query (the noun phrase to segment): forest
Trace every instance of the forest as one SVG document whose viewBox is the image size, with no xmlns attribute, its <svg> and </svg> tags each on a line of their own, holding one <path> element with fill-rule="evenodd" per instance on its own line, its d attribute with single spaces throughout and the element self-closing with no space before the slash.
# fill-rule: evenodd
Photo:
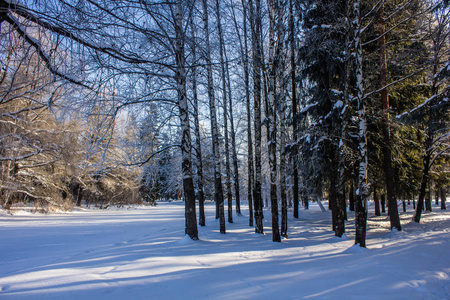
<svg viewBox="0 0 450 300">
<path fill-rule="evenodd" d="M 313 202 L 326 202 L 331 213 L 330 227 L 338 238 L 345 234 L 348 211 L 355 211 L 355 244 L 366 247 L 368 203 L 372 203 L 377 216 L 387 211 L 390 229 L 402 231 L 399 211 L 411 203 L 415 208 L 414 221 L 420 223 L 423 210 L 432 211 L 432 202 L 444 210 L 449 181 L 450 51 L 449 2 L 433 0 L 196 0 L 0 0 L 0 205 L 4 211 L 29 205 L 39 212 L 69 211 L 78 206 L 95 206 L 103 209 L 143 204 L 154 205 L 161 200 L 184 199 L 185 234 L 192 240 L 200 239 L 198 226 L 206 226 L 205 203 L 214 201 L 220 233 L 226 233 L 227 224 L 233 223 L 233 212 L 241 215 L 241 205 L 248 207 L 248 224 L 259 234 L 264 234 L 264 208 L 270 207 L 272 241 L 279 242 L 289 234 L 288 213 L 295 218 Z"/>
</svg>

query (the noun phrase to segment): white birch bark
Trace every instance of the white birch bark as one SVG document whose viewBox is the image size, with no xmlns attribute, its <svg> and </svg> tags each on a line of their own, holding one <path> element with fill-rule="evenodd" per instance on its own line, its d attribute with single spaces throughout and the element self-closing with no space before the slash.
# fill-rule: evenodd
<svg viewBox="0 0 450 300">
<path fill-rule="evenodd" d="M 196 219 L 195 200 L 195 194 L 193 180 L 191 155 L 192 149 L 192 144 L 191 139 L 186 88 L 185 55 L 184 46 L 185 42 L 182 17 L 183 13 L 182 1 L 178 0 L 176 3 L 175 19 L 176 45 L 175 51 L 177 68 L 175 76 L 178 96 L 178 104 L 181 128 L 182 128 L 182 140 L 181 144 L 182 156 L 182 163 L 183 185 L 185 205 L 185 232 L 191 239 L 196 240 L 198 239 L 198 231 Z"/>
<path fill-rule="evenodd" d="M 216 216 L 219 220 L 221 233 L 226 233 L 225 225 L 224 206 L 223 188 L 222 184 L 219 142 L 219 138 L 217 118 L 213 80 L 210 43 L 209 34 L 208 7 L 206 0 L 202 0 L 203 12 L 203 19 L 205 35 L 206 47 L 205 59 L 206 61 L 208 88 L 208 93 L 210 112 L 212 141 L 214 160 L 214 177 L 215 187 L 214 198 L 216 202 Z"/>
<path fill-rule="evenodd" d="M 358 187 L 355 205 L 355 226 L 356 230 L 355 237 L 355 244 L 359 244 L 361 247 L 365 247 L 366 229 L 367 207 L 368 188 L 367 187 L 367 169 L 368 165 L 367 148 L 367 130 L 363 90 L 362 56 L 361 37 L 360 14 L 360 0 L 355 0 L 354 5 L 354 36 L 355 58 L 356 86 L 356 96 L 359 125 L 359 147 L 358 145 L 359 157 Z"/>
</svg>

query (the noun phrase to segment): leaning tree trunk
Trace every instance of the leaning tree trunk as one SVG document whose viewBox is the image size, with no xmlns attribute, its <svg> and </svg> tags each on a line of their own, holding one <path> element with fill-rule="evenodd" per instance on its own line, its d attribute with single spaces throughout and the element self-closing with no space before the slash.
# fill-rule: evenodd
<svg viewBox="0 0 450 300">
<path fill-rule="evenodd" d="M 383 108 L 382 113 L 382 123 L 384 143 L 382 149 L 383 149 L 385 180 L 388 203 L 388 210 L 390 218 L 390 228 L 395 228 L 399 231 L 401 231 L 401 225 L 398 210 L 394 184 L 394 174 L 392 168 L 392 159 L 390 135 L 389 120 L 389 103 L 387 83 L 387 72 L 386 51 L 385 34 L 384 11 L 384 4 L 382 4 L 378 12 L 377 18 L 378 24 L 378 33 L 380 37 L 379 42 L 380 51 L 379 55 L 380 59 L 380 81 L 382 89 L 381 94 L 381 100 Z"/>
<path fill-rule="evenodd" d="M 228 208 L 228 222 L 233 224 L 233 220 L 232 213 L 233 213 L 232 204 L 231 174 L 230 159 L 229 147 L 228 124 L 228 106 L 227 91 L 226 78 L 225 61 L 224 54 L 225 48 L 222 29 L 220 14 L 220 9 L 219 0 L 216 0 L 216 10 L 217 24 L 219 39 L 219 49 L 221 70 L 222 84 L 223 105 L 224 121 L 224 133 L 225 155 L 226 176 L 227 180 L 226 188 L 227 192 Z"/>
<path fill-rule="evenodd" d="M 182 4 L 181 0 L 177 0 L 177 8 L 175 16 L 176 46 L 175 44 L 176 65 L 177 64 L 175 77 L 177 89 L 178 103 L 180 118 L 180 123 L 182 131 L 182 143 L 181 141 L 182 159 L 183 185 L 185 204 L 185 232 L 192 240 L 198 240 L 198 231 L 196 219 L 195 196 L 192 169 L 191 154 L 192 148 L 188 110 L 188 106 L 186 88 L 186 80 L 185 63 L 184 36 L 182 20 Z"/>
<path fill-rule="evenodd" d="M 355 0 L 354 7 L 354 13 L 355 17 L 354 24 L 355 28 L 354 33 L 355 57 L 356 85 L 356 97 L 359 122 L 359 133 L 358 137 L 359 143 L 359 156 L 358 187 L 355 204 L 355 244 L 359 244 L 361 248 L 366 246 L 366 233 L 367 211 L 367 199 L 368 195 L 367 180 L 368 155 L 367 154 L 367 130 L 364 101 L 363 96 L 363 84 L 362 61 L 361 35 L 360 18 L 360 0 Z"/>
<path fill-rule="evenodd" d="M 196 141 L 196 148 L 195 148 L 197 160 L 197 178 L 198 184 L 199 206 L 199 226 L 205 226 L 205 213 L 204 206 L 205 200 L 204 196 L 203 179 L 203 167 L 201 145 L 201 141 L 199 119 L 198 105 L 197 82 L 197 69 L 195 65 L 196 63 L 196 44 L 197 46 L 195 29 L 192 17 L 190 24 L 193 37 L 192 49 L 192 53 L 194 64 L 191 69 L 192 75 L 192 82 L 194 114 L 195 131 Z"/>
<path fill-rule="evenodd" d="M 207 70 L 208 94 L 210 111 L 212 143 L 212 147 L 214 159 L 214 187 L 215 185 L 214 197 L 216 204 L 216 216 L 219 220 L 221 233 L 226 233 L 225 225 L 224 202 L 223 190 L 221 174 L 220 152 L 219 147 L 219 137 L 217 120 L 214 89 L 211 58 L 211 53 L 209 35 L 208 13 L 207 0 L 202 0 L 203 12 L 203 19 L 206 45 L 205 54 L 206 66 Z"/>
</svg>

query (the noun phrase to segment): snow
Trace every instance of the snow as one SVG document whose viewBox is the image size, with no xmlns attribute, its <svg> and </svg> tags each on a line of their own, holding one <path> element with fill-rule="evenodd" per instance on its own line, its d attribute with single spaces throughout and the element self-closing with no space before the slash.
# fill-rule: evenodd
<svg viewBox="0 0 450 300">
<path fill-rule="evenodd" d="M 308 110 L 317 105 L 318 105 L 318 102 L 314 102 L 314 103 L 308 105 L 302 109 L 300 113 L 303 113 L 301 114 L 308 112 Z"/>
<path fill-rule="evenodd" d="M 333 108 L 339 108 L 343 107 L 343 102 L 341 100 L 337 100 L 339 101 L 335 101 L 337 102 L 335 103 Z"/>
<path fill-rule="evenodd" d="M 429 102 L 434 100 L 437 96 L 438 95 L 433 95 L 422 103 L 415 107 L 409 111 L 408 111 L 396 116 L 397 119 L 399 119 L 408 114 L 410 114 L 428 104 Z"/>
<path fill-rule="evenodd" d="M 387 214 L 375 217 L 370 206 L 366 249 L 354 245 L 354 230 L 353 213 L 349 212 L 346 235 L 341 239 L 334 236 L 331 230 L 330 211 L 321 212 L 317 203 L 312 203 L 309 210 L 300 210 L 300 219 L 289 218 L 289 238 L 277 244 L 271 241 L 270 210 L 265 209 L 265 235 L 255 234 L 253 228 L 248 227 L 247 208 L 243 203 L 243 216 L 234 215 L 235 224 L 227 224 L 227 235 L 219 234 L 219 222 L 214 217 L 214 202 L 206 203 L 207 227 L 199 227 L 199 241 L 193 241 L 184 235 L 184 203 L 177 201 L 160 203 L 155 207 L 143 207 L 101 210 L 79 209 L 71 213 L 43 214 L 21 213 L 12 215 L 0 210 L 0 299 L 254 299 L 450 299 L 450 212 L 442 212 L 436 206 L 432 213 L 424 212 L 421 224 L 411 223 L 412 207 L 408 205 L 408 213 L 401 213 L 403 232 L 390 231 Z"/>
</svg>

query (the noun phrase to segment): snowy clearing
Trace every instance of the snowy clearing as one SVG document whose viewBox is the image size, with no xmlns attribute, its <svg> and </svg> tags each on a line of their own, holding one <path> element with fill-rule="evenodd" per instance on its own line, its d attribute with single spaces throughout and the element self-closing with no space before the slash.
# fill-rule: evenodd
<svg viewBox="0 0 450 300">
<path fill-rule="evenodd" d="M 24 213 L 12 216 L 0 211 L 0 299 L 307 299 L 450 299 L 450 212 L 442 212 L 436 207 L 433 213 L 424 213 L 421 224 L 411 224 L 412 207 L 408 206 L 408 213 L 401 213 L 403 232 L 390 232 L 387 216 L 375 217 L 370 206 L 366 249 L 353 245 L 354 234 L 353 213 L 349 212 L 346 237 L 337 239 L 331 231 L 330 211 L 323 212 L 313 203 L 310 210 L 300 210 L 300 219 L 289 218 L 289 238 L 281 243 L 271 242 L 270 213 L 265 209 L 265 236 L 257 235 L 248 225 L 247 210 L 243 210 L 244 216 L 234 216 L 235 223 L 227 225 L 227 235 L 220 235 L 218 223 L 214 218 L 214 203 L 206 204 L 207 227 L 199 227 L 200 241 L 195 242 L 184 237 L 184 207 L 182 202 L 161 203 L 156 207 L 143 207 L 127 209 L 93 210 L 82 209 L 72 213 L 47 215 Z"/>
</svg>

